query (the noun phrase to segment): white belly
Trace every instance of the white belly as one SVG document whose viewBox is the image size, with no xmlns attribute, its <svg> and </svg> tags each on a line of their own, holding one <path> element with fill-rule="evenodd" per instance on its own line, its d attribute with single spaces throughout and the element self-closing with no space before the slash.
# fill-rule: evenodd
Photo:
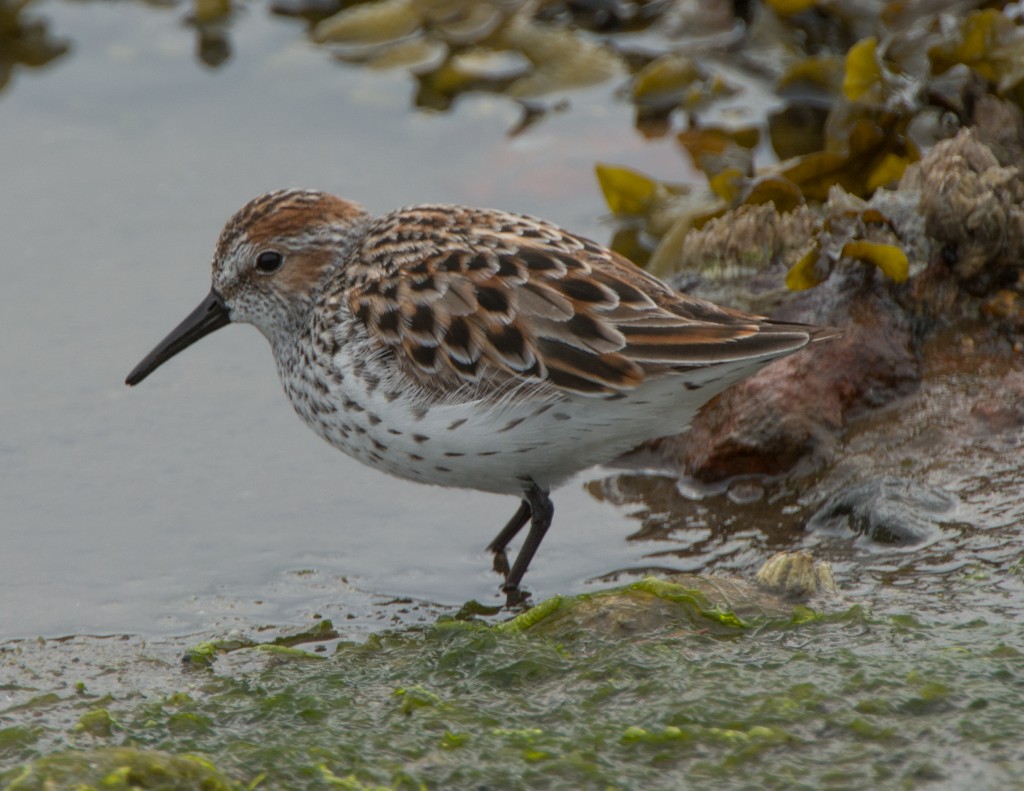
<svg viewBox="0 0 1024 791">
<path fill-rule="evenodd" d="M 670 375 L 651 380 L 635 390 L 612 398 L 562 394 L 543 400 L 512 400 L 497 404 L 481 400 L 461 403 L 442 403 L 427 407 L 407 383 L 404 392 L 394 378 L 377 382 L 350 376 L 324 389 L 285 380 L 285 388 L 298 413 L 321 437 L 357 460 L 398 477 L 429 484 L 476 489 L 495 493 L 519 495 L 531 480 L 546 490 L 557 486 L 579 471 L 614 459 L 645 441 L 685 431 L 700 406 L 728 385 L 748 375 L 749 371 L 711 367 L 687 374 L 688 390 L 681 375 Z"/>
</svg>

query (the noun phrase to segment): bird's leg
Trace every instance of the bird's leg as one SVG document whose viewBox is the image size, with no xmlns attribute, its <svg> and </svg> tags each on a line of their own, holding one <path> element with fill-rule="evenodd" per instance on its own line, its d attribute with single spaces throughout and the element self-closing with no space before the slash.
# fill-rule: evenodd
<svg viewBox="0 0 1024 791">
<path fill-rule="evenodd" d="M 507 578 L 509 571 L 509 566 L 505 550 L 508 544 L 518 533 L 530 518 L 531 512 L 530 502 L 523 498 L 518 509 L 509 521 L 487 548 L 494 554 L 493 569 Z"/>
<path fill-rule="evenodd" d="M 536 483 L 531 483 L 530 487 L 524 491 L 524 504 L 528 504 L 528 509 L 531 516 L 531 525 L 526 539 L 510 571 L 502 588 L 507 597 L 506 607 L 512 607 L 525 600 L 526 594 L 520 590 L 519 585 L 533 557 L 540 545 L 552 521 L 554 508 L 548 493 L 540 488 Z M 504 529 L 498 539 L 504 537 Z"/>
</svg>

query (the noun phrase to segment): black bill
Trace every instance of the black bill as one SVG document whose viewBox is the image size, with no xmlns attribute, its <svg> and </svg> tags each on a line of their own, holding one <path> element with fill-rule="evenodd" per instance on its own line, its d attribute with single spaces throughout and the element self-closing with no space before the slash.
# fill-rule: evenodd
<svg viewBox="0 0 1024 791">
<path fill-rule="evenodd" d="M 212 289 L 202 303 L 157 345 L 131 372 L 126 379 L 127 385 L 136 385 L 162 364 L 203 337 L 230 323 L 229 309 L 222 297 Z"/>
</svg>

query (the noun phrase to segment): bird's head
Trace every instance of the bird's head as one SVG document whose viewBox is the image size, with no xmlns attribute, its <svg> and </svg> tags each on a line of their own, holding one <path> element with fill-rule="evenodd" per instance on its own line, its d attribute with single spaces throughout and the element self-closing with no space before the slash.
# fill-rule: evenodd
<svg viewBox="0 0 1024 791">
<path fill-rule="evenodd" d="M 211 291 L 199 306 L 166 337 L 125 379 L 129 385 L 137 384 L 172 357 L 206 335 L 231 322 L 254 324 L 274 345 L 300 330 L 307 323 L 311 306 L 326 276 L 342 262 L 370 216 L 357 204 L 323 192 L 308 190 L 284 190 L 265 194 L 249 202 L 229 220 L 221 234 L 214 256 Z"/>
</svg>

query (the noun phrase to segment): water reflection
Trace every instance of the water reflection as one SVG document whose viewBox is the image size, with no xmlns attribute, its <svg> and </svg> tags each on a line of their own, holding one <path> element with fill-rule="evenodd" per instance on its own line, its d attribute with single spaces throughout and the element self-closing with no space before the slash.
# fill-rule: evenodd
<svg viewBox="0 0 1024 791">
<path fill-rule="evenodd" d="M 41 68 L 64 55 L 70 50 L 70 42 L 50 34 L 49 21 L 28 11 L 32 0 L 0 0 L 0 91 L 7 87 L 18 67 Z"/>
<path fill-rule="evenodd" d="M 727 2 L 712 3 L 698 13 L 661 0 L 633 3 L 612 3 L 588 0 L 529 3 L 519 0 L 412 0 L 408 2 L 340 2 L 336 0 L 277 0 L 268 8 L 274 17 L 304 21 L 306 37 L 338 62 L 375 69 L 405 69 L 417 83 L 412 102 L 420 109 L 447 111 L 461 97 L 471 93 L 493 93 L 524 104 L 524 123 L 534 121 L 569 91 L 638 74 L 629 99 L 637 104 L 637 128 L 667 131 L 666 119 L 678 109 L 693 110 L 736 91 L 718 72 L 674 52 L 680 40 L 688 48 L 695 40 L 721 50 L 723 32 L 731 32 L 731 44 L 746 23 Z M 0 5 L 0 31 L 6 63 L 1 88 L 14 64 L 41 66 L 67 51 L 68 43 L 48 35 L 48 23 L 38 18 L 18 19 L 31 0 L 4 0 Z M 225 0 L 193 0 L 180 21 L 195 31 L 195 59 L 209 68 L 222 68 L 233 56 L 231 33 L 244 13 L 260 13 L 262 8 L 242 8 Z M 691 66 L 681 71 L 673 66 L 681 57 Z M 544 97 L 556 95 L 550 104 Z"/>
</svg>

